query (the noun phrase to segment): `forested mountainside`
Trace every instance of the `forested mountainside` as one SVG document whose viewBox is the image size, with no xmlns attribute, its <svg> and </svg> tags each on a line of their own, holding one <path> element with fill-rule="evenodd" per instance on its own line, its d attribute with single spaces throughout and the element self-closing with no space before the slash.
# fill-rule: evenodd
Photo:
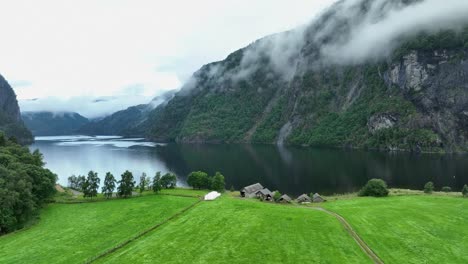
<svg viewBox="0 0 468 264">
<path fill-rule="evenodd" d="M 409 12 L 424 5 L 425 1 L 348 0 L 338 2 L 307 27 L 267 37 L 229 55 L 225 60 L 206 65 L 194 74 L 192 79 L 166 104 L 155 109 L 144 124 L 147 128 L 147 136 L 156 140 L 187 142 L 240 142 L 271 143 L 316 146 L 459 152 L 468 150 L 468 31 L 466 19 L 455 25 L 447 23 L 430 29 L 429 24 L 418 21 L 401 29 L 407 31 L 397 35 L 394 28 L 387 29 L 381 26 L 384 22 L 395 21 L 394 14 L 400 11 Z M 374 27 L 381 30 L 378 40 L 371 34 L 364 35 Z"/>
<path fill-rule="evenodd" d="M 31 133 L 24 125 L 20 115 L 20 110 L 16 96 L 14 91 L 9 84 L 1 74 L 0 76 L 0 131 L 2 131 L 9 137 L 15 137 L 18 142 L 22 144 L 27 144 L 32 142 L 33 138 Z"/>
<path fill-rule="evenodd" d="M 164 103 L 171 99 L 174 95 L 176 91 L 169 91 L 156 97 L 149 103 L 131 107 L 117 112 L 102 119 L 88 123 L 81 127 L 78 132 L 82 134 L 93 135 L 113 135 L 136 136 L 141 136 L 145 135 L 145 130 L 148 128 L 143 125 L 146 120 L 153 109 L 159 105 Z"/>
<path fill-rule="evenodd" d="M 41 136 L 64 135 L 72 135 L 77 133 L 78 129 L 89 122 L 89 120 L 77 113 L 73 112 L 66 112 L 56 113 L 44 111 L 39 112 L 24 112 L 20 114 L 25 124 L 31 131 L 34 136 Z"/>
</svg>

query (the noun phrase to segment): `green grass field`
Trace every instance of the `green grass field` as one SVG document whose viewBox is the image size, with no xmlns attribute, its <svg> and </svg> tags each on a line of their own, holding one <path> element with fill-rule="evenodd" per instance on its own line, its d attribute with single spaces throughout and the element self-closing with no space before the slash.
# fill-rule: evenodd
<svg viewBox="0 0 468 264">
<path fill-rule="evenodd" d="M 42 210 L 41 218 L 39 222 L 30 228 L 0 237 L 0 263 L 82 263 L 87 259 L 97 254 L 166 219 L 177 212 L 195 203 L 198 199 L 162 195 L 158 196 L 152 195 L 137 198 L 78 204 L 53 204 Z"/>
<path fill-rule="evenodd" d="M 382 198 L 356 198 L 325 203 L 324 207 L 341 215 L 349 222 L 361 237 L 385 263 L 468 263 L 468 200 L 460 197 L 450 197 L 422 195 L 412 196 L 401 196 Z"/>
<path fill-rule="evenodd" d="M 370 263 L 370 260 L 346 231 L 336 218 L 326 213 L 306 206 L 282 205 L 262 202 L 252 199 L 240 199 L 229 193 L 214 202 L 203 202 L 167 222 L 164 221 L 198 201 L 197 197 L 202 196 L 207 191 L 176 189 L 164 191 L 162 196 L 148 193 L 136 198 L 73 204 L 53 204 L 42 210 L 41 219 L 30 228 L 0 237 L 0 263 L 83 263 L 158 224 L 166 222 L 157 228 L 96 261 L 100 263 L 250 263 L 258 262 L 284 263 Z M 468 263 L 468 226 L 468 200 L 452 194 L 417 195 L 400 191 L 392 191 L 392 196 L 385 198 L 362 198 L 351 196 L 338 197 L 319 205 L 343 216 L 352 226 L 359 235 L 385 263 Z"/>
<path fill-rule="evenodd" d="M 99 260 L 98 263 L 251 263 L 263 262 L 268 263 L 370 263 L 370 261 L 335 218 L 325 213 L 306 208 L 284 206 L 228 197 L 224 197 L 212 202 L 203 202 L 182 216 L 121 249 L 105 258 Z"/>
</svg>

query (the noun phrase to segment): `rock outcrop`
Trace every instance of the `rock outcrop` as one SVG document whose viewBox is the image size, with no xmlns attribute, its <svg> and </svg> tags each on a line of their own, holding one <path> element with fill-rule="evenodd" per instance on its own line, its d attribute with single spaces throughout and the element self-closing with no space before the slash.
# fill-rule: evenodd
<svg viewBox="0 0 468 264">
<path fill-rule="evenodd" d="M 1 131 L 10 137 L 15 137 L 18 142 L 22 144 L 28 144 L 34 141 L 31 133 L 24 125 L 20 115 L 20 109 L 16 97 L 15 93 L 4 77 L 0 75 L 0 131 Z"/>
</svg>

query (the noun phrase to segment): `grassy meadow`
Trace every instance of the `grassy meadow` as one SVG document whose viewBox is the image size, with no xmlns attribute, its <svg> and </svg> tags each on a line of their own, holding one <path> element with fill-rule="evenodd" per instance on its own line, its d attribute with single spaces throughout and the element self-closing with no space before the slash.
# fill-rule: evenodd
<svg viewBox="0 0 468 264">
<path fill-rule="evenodd" d="M 418 195 L 392 196 L 384 198 L 356 198 L 340 200 L 323 204 L 324 207 L 341 215 L 349 222 L 361 237 L 385 263 L 468 263 L 468 225 L 468 199 L 448 195 L 436 195 Z"/>
<path fill-rule="evenodd" d="M 265 262 L 272 263 L 372 263 L 369 258 L 334 216 L 310 207 L 319 206 L 343 216 L 370 248 L 386 263 L 468 263 L 468 234 L 467 221 L 468 200 L 455 193 L 426 195 L 413 191 L 392 190 L 391 195 L 385 198 L 363 198 L 352 195 L 330 197 L 328 202 L 321 204 L 311 204 L 307 206 L 273 204 L 252 199 L 241 199 L 229 191 L 216 201 L 199 203 L 176 217 L 171 217 L 199 201 L 199 197 L 207 192 L 202 190 L 173 189 L 163 191 L 161 195 L 154 195 L 148 192 L 139 197 L 128 199 L 116 199 L 86 203 L 52 204 L 42 210 L 40 220 L 32 227 L 0 237 L 0 263 L 83 263 L 161 223 L 165 223 L 112 252 L 97 259 L 96 263 L 188 263 L 245 263 Z"/>
<path fill-rule="evenodd" d="M 168 218 L 179 211 L 195 203 L 198 199 L 163 195 L 153 195 L 135 198 L 76 204 L 52 204 L 43 209 L 38 223 L 27 229 L 22 230 L 0 237 L 0 263 L 81 263 L 98 254 Z"/>
<path fill-rule="evenodd" d="M 187 213 L 104 258 L 100 259 L 97 263 L 187 263 L 187 259 L 192 263 L 255 263 L 259 262 L 272 263 L 371 263 L 368 258 L 335 218 L 325 213 L 307 208 L 261 203 L 254 200 L 243 200 L 225 196 L 215 201 L 201 203 Z"/>
</svg>

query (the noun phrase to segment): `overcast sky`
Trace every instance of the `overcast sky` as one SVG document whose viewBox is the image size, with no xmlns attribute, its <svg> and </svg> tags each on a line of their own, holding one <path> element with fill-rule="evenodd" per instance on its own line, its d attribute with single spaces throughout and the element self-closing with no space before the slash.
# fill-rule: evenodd
<svg viewBox="0 0 468 264">
<path fill-rule="evenodd" d="M 309 21 L 335 0 L 200 0 L 196 1 L 182 0 L 163 1 L 153 0 L 10 0 L 0 0 L 0 30 L 2 37 L 0 44 L 0 73 L 8 80 L 15 90 L 23 110 L 73 110 L 92 117 L 132 105 L 145 102 L 162 91 L 178 88 L 196 70 L 204 64 L 223 59 L 230 53 L 266 35 L 291 29 Z M 87 102 L 96 97 L 113 97 L 113 101 L 104 107 L 90 107 Z M 37 98 L 41 100 L 29 101 Z"/>
</svg>

